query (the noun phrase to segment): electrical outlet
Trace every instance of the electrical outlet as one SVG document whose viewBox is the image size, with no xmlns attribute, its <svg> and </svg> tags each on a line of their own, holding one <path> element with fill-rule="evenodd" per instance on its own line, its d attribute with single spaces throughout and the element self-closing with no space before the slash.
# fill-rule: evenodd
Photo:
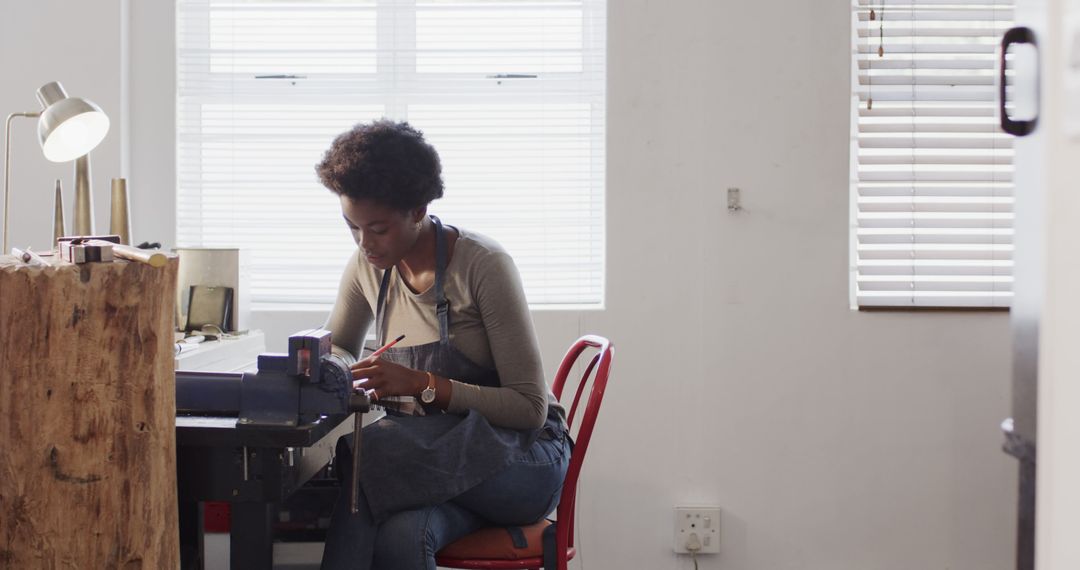
<svg viewBox="0 0 1080 570">
<path fill-rule="evenodd" d="M 688 544 L 694 544 L 695 540 L 701 545 L 697 553 L 719 553 L 720 531 L 720 507 L 696 507 L 676 506 L 675 510 L 674 525 L 674 539 L 673 548 L 676 553 L 689 553 Z"/>
</svg>

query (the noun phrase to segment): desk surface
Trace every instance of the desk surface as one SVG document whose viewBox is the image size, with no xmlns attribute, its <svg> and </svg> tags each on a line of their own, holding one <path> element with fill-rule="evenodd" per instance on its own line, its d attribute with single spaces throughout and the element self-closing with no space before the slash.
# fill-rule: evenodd
<svg viewBox="0 0 1080 570">
<path fill-rule="evenodd" d="M 338 417 L 324 417 L 317 421 L 293 427 L 255 427 L 237 426 L 237 417 L 183 416 L 176 416 L 176 431 L 177 445 L 186 446 L 240 447 L 305 447 L 312 446 L 324 436 L 342 423 L 352 426 L 351 415 L 344 418 Z"/>
<path fill-rule="evenodd" d="M 259 330 L 253 330 L 246 334 L 235 338 L 229 338 L 196 344 L 175 357 L 175 370 L 226 372 L 240 372 L 255 369 L 258 355 L 267 351 L 264 333 Z"/>
</svg>

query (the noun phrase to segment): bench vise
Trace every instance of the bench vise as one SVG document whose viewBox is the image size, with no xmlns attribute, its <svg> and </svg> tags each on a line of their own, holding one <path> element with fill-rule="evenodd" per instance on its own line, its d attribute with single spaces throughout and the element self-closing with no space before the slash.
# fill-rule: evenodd
<svg viewBox="0 0 1080 570">
<path fill-rule="evenodd" d="M 321 417 L 334 416 L 342 417 L 354 412 L 366 413 L 370 410 L 370 398 L 362 391 L 353 391 L 352 374 L 345 361 L 332 354 L 330 330 L 314 329 L 290 336 L 287 354 L 268 353 L 259 355 L 257 372 L 225 373 L 176 372 L 177 413 L 194 413 L 202 415 L 236 415 L 238 428 L 294 427 L 316 421 Z"/>
</svg>

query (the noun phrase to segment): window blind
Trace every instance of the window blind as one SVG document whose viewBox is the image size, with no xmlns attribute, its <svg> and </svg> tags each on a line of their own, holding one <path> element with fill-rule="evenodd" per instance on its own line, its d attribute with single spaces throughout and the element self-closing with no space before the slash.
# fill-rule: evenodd
<svg viewBox="0 0 1080 570">
<path fill-rule="evenodd" d="M 853 154 L 853 291 L 857 306 L 1008 307 L 1012 296 L 1013 149 L 1009 136 L 1000 131 L 996 109 L 996 49 L 1004 32 L 1013 25 L 1013 0 L 854 0 L 853 72 L 855 76 Z"/>
<path fill-rule="evenodd" d="M 493 237 L 509 250 L 519 267 L 530 305 L 597 305 L 603 302 L 604 260 L 605 0 L 326 0 L 309 2 L 178 0 L 178 125 L 177 242 L 184 246 L 241 247 L 249 252 L 253 303 L 261 307 L 332 304 L 345 262 L 355 247 L 342 220 L 337 197 L 320 185 L 313 169 L 335 136 L 357 123 L 383 117 L 406 120 L 421 130 L 441 155 L 446 194 L 428 209 L 448 223 Z"/>
</svg>

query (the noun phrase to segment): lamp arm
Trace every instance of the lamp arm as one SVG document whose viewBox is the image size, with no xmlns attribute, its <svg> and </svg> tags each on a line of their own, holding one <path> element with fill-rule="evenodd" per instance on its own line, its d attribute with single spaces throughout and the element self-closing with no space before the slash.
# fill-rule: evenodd
<svg viewBox="0 0 1080 570">
<path fill-rule="evenodd" d="M 41 116 L 41 111 L 30 111 L 32 112 L 13 113 L 7 116 L 5 124 L 5 148 L 4 171 L 4 207 L 3 222 L 2 249 L 0 249 L 0 255 L 9 251 L 7 238 L 8 232 L 9 196 L 10 176 L 11 164 L 10 157 L 11 153 L 10 134 L 12 120 L 16 117 L 22 117 L 35 118 Z"/>
</svg>

